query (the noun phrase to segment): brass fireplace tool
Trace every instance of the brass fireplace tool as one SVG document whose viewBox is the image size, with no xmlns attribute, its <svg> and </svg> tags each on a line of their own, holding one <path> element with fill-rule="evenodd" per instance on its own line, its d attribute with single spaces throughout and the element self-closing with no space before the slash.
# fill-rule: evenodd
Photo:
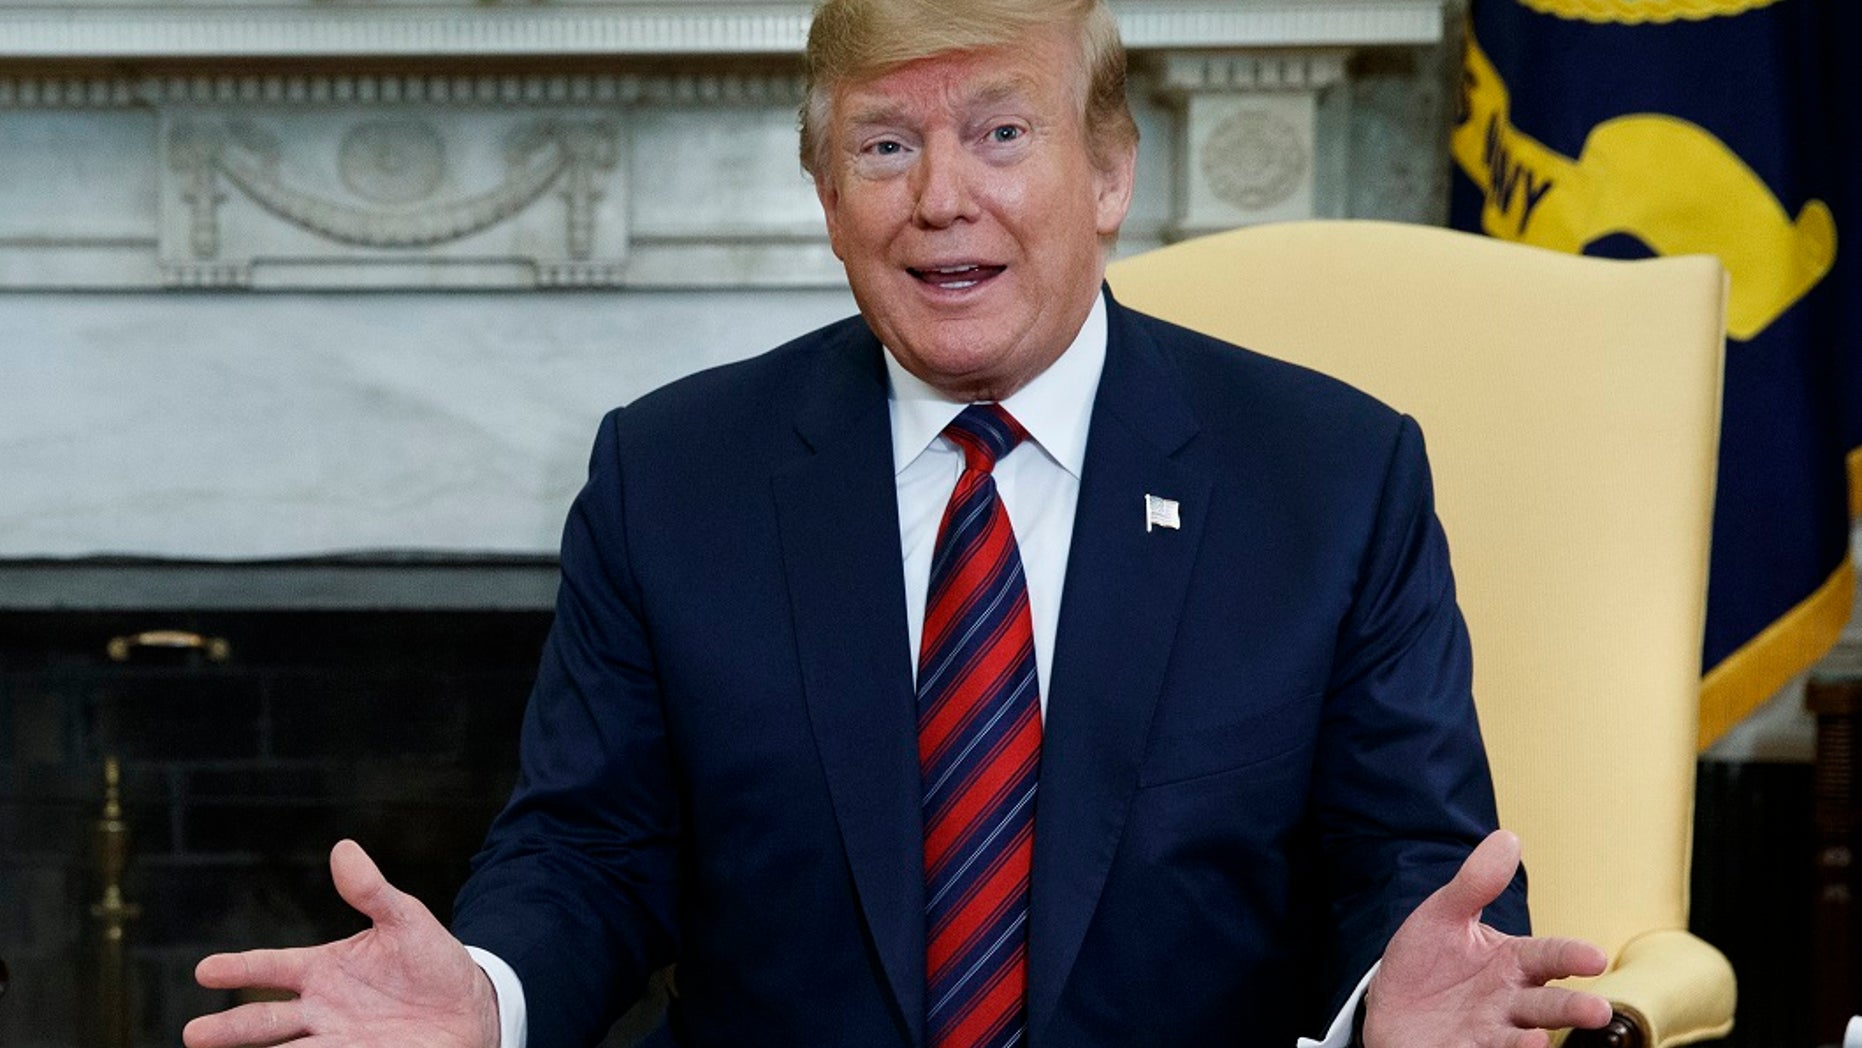
<svg viewBox="0 0 1862 1048">
<path fill-rule="evenodd" d="M 129 857 L 128 832 L 120 801 L 120 766 L 116 757 L 105 758 L 105 796 L 102 814 L 94 826 L 97 861 L 103 887 L 102 899 L 90 907 L 91 916 L 98 922 L 97 971 L 98 1045 L 102 1048 L 130 1048 L 132 1041 L 126 948 L 126 926 L 140 915 L 140 907 L 123 899 L 122 881 Z"/>
</svg>

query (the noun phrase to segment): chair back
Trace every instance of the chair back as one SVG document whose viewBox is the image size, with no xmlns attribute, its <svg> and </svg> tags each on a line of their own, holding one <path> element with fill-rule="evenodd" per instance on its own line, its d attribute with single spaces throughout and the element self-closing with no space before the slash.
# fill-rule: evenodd
<svg viewBox="0 0 1862 1048">
<path fill-rule="evenodd" d="M 1474 656 L 1474 693 L 1493 769 L 1501 821 L 1523 840 L 1536 933 L 1583 936 L 1611 953 L 1644 930 L 1686 927 L 1704 609 L 1720 408 L 1725 282 L 1718 261 L 1704 256 L 1624 262 L 1567 255 L 1437 228 L 1366 221 L 1311 221 L 1252 227 L 1177 244 L 1113 263 L 1107 278 L 1121 303 L 1340 378 L 1415 417 L 1423 428 Z"/>
</svg>

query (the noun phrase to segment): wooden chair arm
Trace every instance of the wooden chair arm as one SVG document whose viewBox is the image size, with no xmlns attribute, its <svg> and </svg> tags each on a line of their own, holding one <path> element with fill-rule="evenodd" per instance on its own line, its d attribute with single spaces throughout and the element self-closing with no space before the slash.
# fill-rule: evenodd
<svg viewBox="0 0 1862 1048">
<path fill-rule="evenodd" d="M 1614 1012 L 1610 1022 L 1604 1028 L 1593 1030 L 1572 1030 L 1564 1042 L 1565 1048 L 1648 1048 L 1648 1032 L 1633 1015 L 1627 1015 L 1620 1011 Z"/>
</svg>

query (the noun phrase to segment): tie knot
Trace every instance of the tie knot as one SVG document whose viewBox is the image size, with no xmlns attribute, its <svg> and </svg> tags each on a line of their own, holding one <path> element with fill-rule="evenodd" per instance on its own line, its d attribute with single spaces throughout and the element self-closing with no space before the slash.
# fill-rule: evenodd
<svg viewBox="0 0 1862 1048">
<path fill-rule="evenodd" d="M 1007 454 L 1028 435 L 1022 426 L 997 403 L 969 405 L 944 429 L 943 433 L 963 450 L 967 469 L 988 473 L 1001 458 Z"/>
</svg>

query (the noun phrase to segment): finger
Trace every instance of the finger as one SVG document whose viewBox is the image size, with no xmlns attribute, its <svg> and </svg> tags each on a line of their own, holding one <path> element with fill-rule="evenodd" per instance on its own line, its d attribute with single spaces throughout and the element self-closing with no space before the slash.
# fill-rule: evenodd
<svg viewBox="0 0 1862 1048">
<path fill-rule="evenodd" d="M 309 1030 L 303 1023 L 303 1011 L 298 1001 L 245 1004 L 226 1011 L 193 1019 L 182 1030 L 182 1039 L 186 1048 L 234 1048 L 238 1046 L 279 1044 L 307 1034 Z"/>
<path fill-rule="evenodd" d="M 1536 987 L 1522 991 L 1515 996 L 1509 1010 L 1509 1017 L 1517 1026 L 1541 1029 L 1558 1029 L 1572 1027 L 1591 1029 L 1606 1026 L 1613 1014 L 1613 1008 L 1606 999 L 1595 994 L 1555 987 Z"/>
<path fill-rule="evenodd" d="M 269 949 L 210 955 L 197 964 L 195 978 L 202 987 L 212 989 L 238 989 L 248 987 L 264 987 L 300 991 L 305 974 L 311 963 L 311 948 Z"/>
<path fill-rule="evenodd" d="M 1495 830 L 1476 847 L 1450 881 L 1424 902 L 1436 912 L 1435 916 L 1458 921 L 1478 919 L 1483 909 L 1497 898 L 1510 882 L 1518 867 L 1520 855 L 1520 840 L 1508 830 Z"/>
<path fill-rule="evenodd" d="M 1605 971 L 1608 964 L 1607 954 L 1593 944 L 1573 938 L 1515 938 L 1509 944 L 1514 953 L 1514 962 L 1524 979 L 1531 984 L 1542 984 L 1552 980 L 1572 976 L 1595 976 Z"/>
<path fill-rule="evenodd" d="M 391 885 L 361 846 L 352 840 L 344 839 L 335 845 L 331 854 L 332 877 L 339 894 L 348 904 L 378 924 L 391 925 L 406 922 L 419 906 L 417 902 Z"/>
</svg>

